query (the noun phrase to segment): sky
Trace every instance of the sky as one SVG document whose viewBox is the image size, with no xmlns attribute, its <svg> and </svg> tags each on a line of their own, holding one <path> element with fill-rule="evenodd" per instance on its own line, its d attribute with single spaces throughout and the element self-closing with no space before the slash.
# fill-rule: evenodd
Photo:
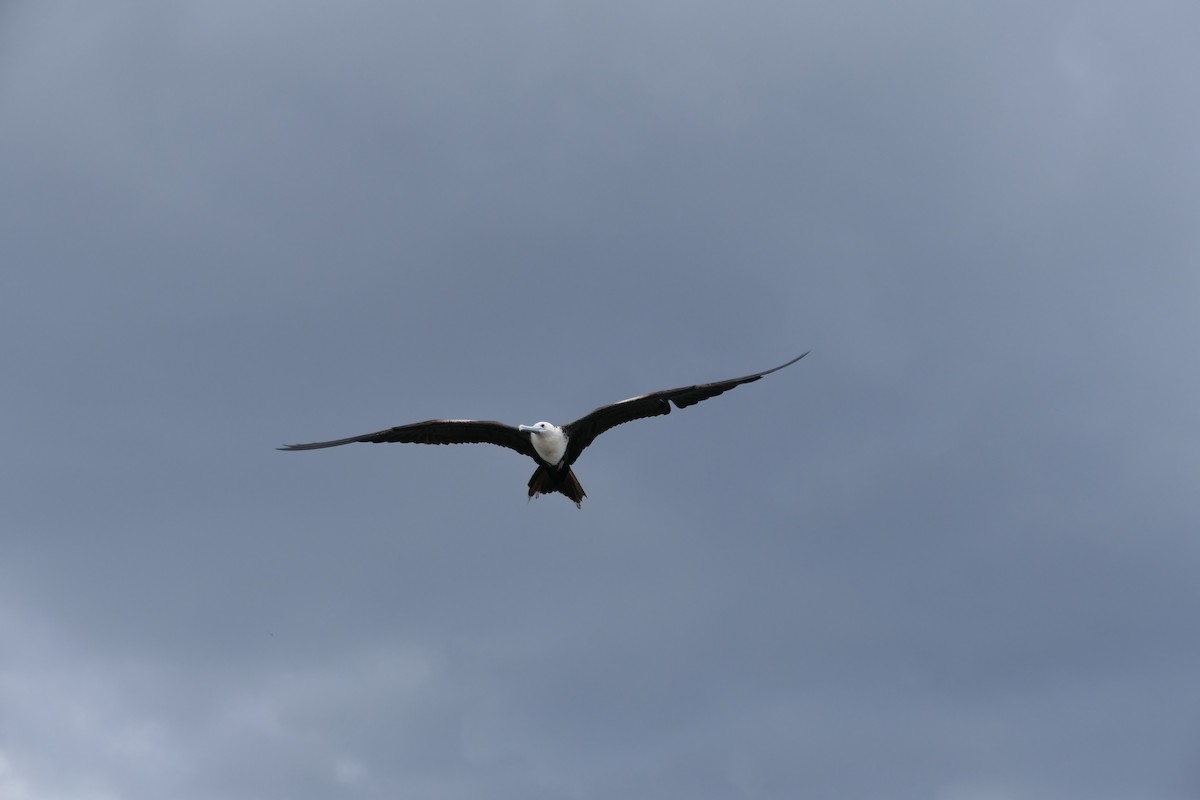
<svg viewBox="0 0 1200 800">
<path fill-rule="evenodd" d="M 1200 798 L 1200 544 L 1200 108 L 1195 104 L 1200 7 L 1192 2 L 708 2 L 177 2 L 10 0 L 0 5 L 0 654 L 0 800 L 257 800 L 261 798 L 826 798 L 834 800 L 1161 800 Z M 565 422 L 632 394 L 767 370 L 809 349 L 803 362 L 697 406 L 606 432 L 575 465 L 588 499 L 525 498 L 532 462 L 500 447 L 366 446 L 283 454 L 277 445 L 350 436 L 433 417 Z"/>
</svg>

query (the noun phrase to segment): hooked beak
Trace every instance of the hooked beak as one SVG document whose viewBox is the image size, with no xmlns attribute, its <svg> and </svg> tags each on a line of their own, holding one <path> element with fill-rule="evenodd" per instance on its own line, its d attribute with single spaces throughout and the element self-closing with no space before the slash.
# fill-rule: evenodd
<svg viewBox="0 0 1200 800">
<path fill-rule="evenodd" d="M 519 425 L 518 430 L 522 432 L 527 432 L 536 433 L 540 430 L 533 426 Z"/>
</svg>

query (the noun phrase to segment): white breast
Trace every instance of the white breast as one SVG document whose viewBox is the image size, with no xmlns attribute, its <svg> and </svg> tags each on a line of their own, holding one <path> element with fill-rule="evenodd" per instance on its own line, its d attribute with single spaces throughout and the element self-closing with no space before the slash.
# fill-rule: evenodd
<svg viewBox="0 0 1200 800">
<path fill-rule="evenodd" d="M 554 426 L 548 426 L 543 433 L 532 434 L 531 439 L 534 449 L 543 460 L 552 465 L 558 465 L 565 456 L 567 444 L 567 437 L 561 428 Z"/>
</svg>

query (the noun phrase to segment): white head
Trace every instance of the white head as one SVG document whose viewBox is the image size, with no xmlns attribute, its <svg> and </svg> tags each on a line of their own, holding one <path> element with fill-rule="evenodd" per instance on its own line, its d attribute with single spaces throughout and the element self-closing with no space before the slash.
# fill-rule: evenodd
<svg viewBox="0 0 1200 800">
<path fill-rule="evenodd" d="M 562 428 L 548 422 L 542 421 L 529 426 L 523 425 L 518 426 L 518 430 L 531 433 L 531 441 L 535 450 L 543 460 L 551 464 L 559 464 L 565 456 L 567 443 L 567 439 Z"/>
</svg>

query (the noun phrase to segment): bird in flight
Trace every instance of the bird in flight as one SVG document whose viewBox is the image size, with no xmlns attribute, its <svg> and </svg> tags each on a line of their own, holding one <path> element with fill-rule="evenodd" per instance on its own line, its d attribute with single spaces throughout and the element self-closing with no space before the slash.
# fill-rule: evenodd
<svg viewBox="0 0 1200 800">
<path fill-rule="evenodd" d="M 807 355 L 808 351 L 777 367 L 742 377 L 654 392 L 600 407 L 577 420 L 561 427 L 544 421 L 529 425 L 513 426 L 494 421 L 442 419 L 428 420 L 343 439 L 302 444 L 286 445 L 277 449 L 288 451 L 314 450 L 354 443 L 397 443 L 444 444 L 487 443 L 505 447 L 532 458 L 538 465 L 528 483 L 529 499 L 542 494 L 561 493 L 580 506 L 586 494 L 571 468 L 581 454 L 599 435 L 616 426 L 639 419 L 670 413 L 672 403 L 678 408 L 685 408 L 790 366 Z"/>
</svg>

